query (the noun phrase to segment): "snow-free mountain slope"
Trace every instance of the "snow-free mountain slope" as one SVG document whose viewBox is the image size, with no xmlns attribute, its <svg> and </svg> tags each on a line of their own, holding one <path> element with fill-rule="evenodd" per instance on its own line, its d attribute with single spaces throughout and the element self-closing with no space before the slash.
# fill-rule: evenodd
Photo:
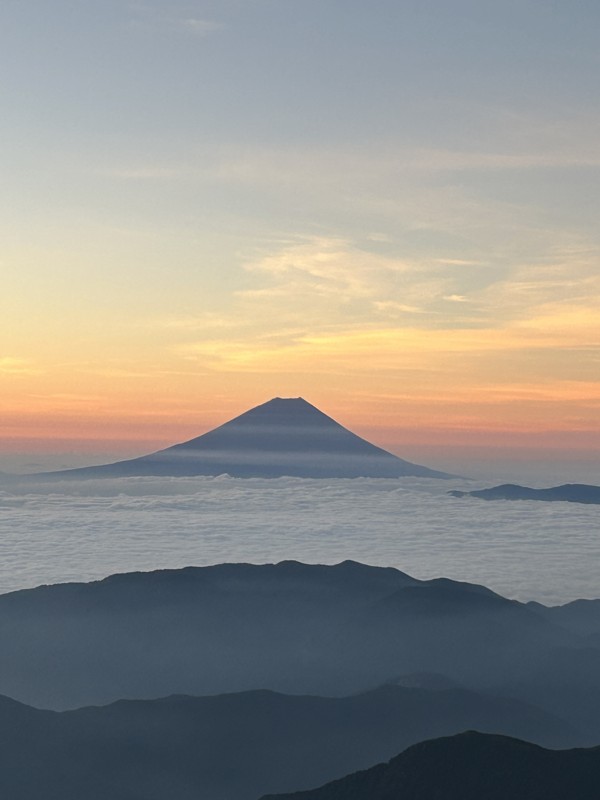
<svg viewBox="0 0 600 800">
<path fill-rule="evenodd" d="M 371 567 L 349 561 L 333 566 L 284 562 L 274 565 L 227 564 L 208 567 L 118 575 L 94 583 L 47 586 L 0 596 L 0 638 L 4 644 L 0 667 L 0 692 L 33 705 L 60 708 L 107 702 L 124 697 L 154 697 L 172 693 L 200 695 L 264 688 L 285 692 L 343 695 L 367 689 L 402 674 L 437 671 L 474 689 L 520 677 L 536 665 L 543 667 L 554 648 L 582 646 L 581 638 L 517 602 L 502 597 L 483 587 L 446 580 L 419 581 L 395 569 Z"/>
<path fill-rule="evenodd" d="M 122 701 L 106 706 L 82 708 L 64 713 L 41 711 L 0 697 L 0 796 L 9 800 L 133 800 L 253 800 L 265 793 L 308 789 L 388 759 L 415 742 L 472 728 L 514 735 L 552 746 L 565 746 L 572 743 L 564 724 L 539 710 L 515 701 L 461 690 L 433 691 L 387 686 L 359 695 L 342 698 L 281 695 L 267 690 L 208 697 L 173 696 L 154 700 Z M 31 763 L 35 768 L 23 769 L 23 763 Z"/>
<path fill-rule="evenodd" d="M 411 747 L 389 762 L 351 775 L 312 791 L 265 797 L 261 800 L 509 800 L 598 800 L 600 784 L 600 748 L 552 751 L 513 738 L 469 731 L 455 736 L 422 742 Z"/>
<path fill-rule="evenodd" d="M 67 470 L 43 476 L 58 478 L 84 478 L 138 476 L 183 476 L 228 474 L 234 477 L 248 478 L 252 477 L 271 478 L 286 476 L 309 478 L 345 478 L 368 477 L 396 478 L 406 476 L 448 478 L 446 474 L 404 460 L 372 444 L 348 430 L 302 398 L 275 398 L 248 411 L 215 429 L 191 440 L 143 457 L 101 466 Z"/>
</svg>

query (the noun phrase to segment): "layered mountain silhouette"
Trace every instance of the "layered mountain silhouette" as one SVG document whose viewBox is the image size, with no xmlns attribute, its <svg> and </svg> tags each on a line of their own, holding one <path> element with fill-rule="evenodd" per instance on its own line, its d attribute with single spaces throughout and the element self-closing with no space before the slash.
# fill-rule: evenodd
<svg viewBox="0 0 600 800">
<path fill-rule="evenodd" d="M 203 695 L 266 687 L 281 692 L 342 695 L 378 685 L 399 674 L 437 670 L 457 680 L 492 669 L 505 676 L 501 662 L 537 648 L 568 644 L 572 638 L 526 607 L 503 598 L 482 587 L 448 581 L 419 581 L 395 569 L 369 567 L 353 562 L 329 566 L 284 562 L 274 565 L 226 564 L 208 567 L 123 574 L 87 584 L 61 584 L 0 595 L 0 640 L 4 643 L 0 666 L 0 692 L 27 703 L 59 709 L 113 701 L 123 697 L 156 697 L 171 693 Z"/>
<path fill-rule="evenodd" d="M 12 800 L 131 800 L 138 797 L 147 800 L 199 800 L 253 800 L 265 793 L 307 789 L 386 760 L 415 742 L 472 728 L 519 736 L 552 746 L 569 744 L 560 721 L 515 700 L 480 695 L 460 689 L 433 691 L 388 686 L 356 696 L 341 698 L 280 695 L 267 690 L 209 697 L 174 696 L 156 700 L 120 701 L 109 706 L 84 708 L 62 713 L 42 711 L 0 697 L 0 796 Z"/>
<path fill-rule="evenodd" d="M 514 697 L 561 718 L 583 734 L 582 744 L 600 741 L 600 651 L 593 643 L 595 605 L 585 607 L 585 624 L 577 605 L 570 613 L 508 600 L 482 586 L 443 579 L 420 581 L 395 569 L 371 567 L 352 562 L 329 566 L 284 562 L 273 565 L 226 564 L 209 567 L 116 575 L 98 582 L 41 587 L 0 596 L 0 693 L 35 706 L 60 709 L 111 702 L 121 698 L 152 698 L 169 694 L 208 695 L 267 688 L 281 693 L 344 696 L 387 683 L 398 676 L 437 672 L 473 691 Z"/>
<path fill-rule="evenodd" d="M 544 489 L 535 489 L 514 484 L 504 484 L 492 488 L 465 492 L 455 490 L 448 493 L 457 498 L 468 496 L 486 500 L 516 500 L 561 501 L 588 504 L 600 504 L 600 486 L 581 484 L 566 484 Z"/>
<path fill-rule="evenodd" d="M 598 800 L 600 784 L 600 748 L 551 751 L 517 739 L 469 731 L 455 736 L 427 741 L 414 745 L 389 762 L 349 776 L 312 791 L 265 797 L 261 800 L 509 800 Z"/>
<path fill-rule="evenodd" d="M 580 599 L 560 606 L 548 607 L 536 602 L 531 602 L 527 605 L 539 614 L 584 636 L 594 636 L 600 633 L 600 599 Z"/>
<path fill-rule="evenodd" d="M 406 476 L 445 478 L 449 475 L 404 460 L 372 444 L 348 430 L 302 398 L 275 398 L 248 411 L 204 435 L 146 456 L 110 464 L 43 474 L 44 478 L 91 478 L 141 476 L 187 476 L 228 474 L 233 477 L 248 478 L 252 477 L 271 478 L 286 476 L 309 478 L 348 478 L 365 477 L 394 478 Z"/>
</svg>

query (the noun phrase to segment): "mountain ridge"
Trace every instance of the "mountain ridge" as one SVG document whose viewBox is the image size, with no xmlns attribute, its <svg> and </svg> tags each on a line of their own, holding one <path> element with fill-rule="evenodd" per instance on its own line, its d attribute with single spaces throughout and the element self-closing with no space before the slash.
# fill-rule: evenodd
<svg viewBox="0 0 600 800">
<path fill-rule="evenodd" d="M 349 561 L 336 565 L 312 565 L 289 561 L 271 565 L 229 564 L 116 575 L 94 582 L 44 586 L 0 595 L 0 635 L 5 645 L 0 665 L 0 692 L 32 705 L 61 708 L 109 702 L 120 697 L 148 697 L 172 693 L 202 695 L 264 687 L 290 693 L 345 695 L 386 681 L 393 675 L 437 671 L 473 689 L 522 676 L 524 671 L 546 663 L 547 654 L 558 647 L 582 647 L 582 636 L 572 628 L 572 616 L 558 615 L 508 599 L 477 585 L 446 580 L 421 581 L 392 568 L 372 567 Z"/>
<path fill-rule="evenodd" d="M 120 700 L 106 706 L 80 708 L 61 712 L 35 709 L 0 696 L 0 794 L 11 800 L 31 800 L 34 796 L 62 800 L 131 800 L 135 797 L 147 800 L 193 800 L 208 797 L 212 800 L 253 800 L 268 791 L 293 791 L 333 779 L 388 758 L 418 740 L 459 732 L 466 727 L 476 727 L 531 739 L 555 747 L 578 741 L 560 720 L 519 701 L 483 695 L 460 689 L 437 691 L 401 687 L 385 686 L 358 695 L 339 698 L 282 694 L 266 690 L 200 697 L 173 695 L 152 700 Z M 35 763 L 35 769 L 23 769 L 26 762 Z"/>
<path fill-rule="evenodd" d="M 489 501 L 496 500 L 531 500 L 549 502 L 566 502 L 586 504 L 600 504 L 600 486 L 585 484 L 563 484 L 558 486 L 542 489 L 536 489 L 516 484 L 504 484 L 486 489 L 469 491 L 453 490 L 447 493 L 455 498 L 472 497 Z"/>
<path fill-rule="evenodd" d="M 597 800 L 600 783 L 600 747 L 566 750 L 550 750 L 515 738 L 469 730 L 454 736 L 435 739 L 415 744 L 388 762 L 348 776 L 313 790 L 281 795 L 267 795 L 259 800 L 505 800 L 512 798 L 519 800 Z"/>
</svg>

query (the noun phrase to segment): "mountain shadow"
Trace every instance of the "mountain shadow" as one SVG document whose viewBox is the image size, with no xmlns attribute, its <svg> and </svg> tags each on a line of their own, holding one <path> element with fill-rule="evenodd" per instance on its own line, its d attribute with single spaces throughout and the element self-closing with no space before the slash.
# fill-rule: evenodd
<svg viewBox="0 0 600 800">
<path fill-rule="evenodd" d="M 261 800 L 509 800 L 598 800 L 600 784 L 600 748 L 552 751 L 512 738 L 469 731 L 452 737 L 433 740 L 414 745 L 387 763 L 356 773 L 312 791 L 281 795 L 269 795 Z"/>
<path fill-rule="evenodd" d="M 351 478 L 362 477 L 395 478 L 406 476 L 448 478 L 452 476 L 404 460 L 372 444 L 348 430 L 302 398 L 275 398 L 248 411 L 204 435 L 146 456 L 105 465 L 37 474 L 36 478 L 61 479 L 145 476 L 213 476 L 223 474 L 243 478 L 273 478 L 285 476 L 308 478 Z"/>
</svg>

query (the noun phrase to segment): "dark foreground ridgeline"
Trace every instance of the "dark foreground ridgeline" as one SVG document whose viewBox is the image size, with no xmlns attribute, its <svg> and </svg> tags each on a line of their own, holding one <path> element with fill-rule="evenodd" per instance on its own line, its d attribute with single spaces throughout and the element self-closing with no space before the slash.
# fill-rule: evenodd
<svg viewBox="0 0 600 800">
<path fill-rule="evenodd" d="M 387 686 L 367 693 L 345 698 L 290 696 L 264 691 L 209 697 L 174 696 L 156 700 L 120 701 L 109 706 L 84 708 L 61 713 L 37 710 L 0 696 L 0 796 L 9 800 L 245 800 L 253 800 L 268 792 L 287 792 L 311 788 L 388 759 L 416 741 L 458 732 L 471 727 L 514 735 L 556 745 L 564 741 L 559 721 L 518 701 L 480 695 L 460 689 L 434 691 Z"/>
<path fill-rule="evenodd" d="M 597 800 L 600 795 L 600 748 L 552 751 L 515 739 L 470 731 L 453 737 L 426 741 L 413 746 L 389 762 L 349 776 L 312 791 L 265 797 L 261 800 Z"/>
<path fill-rule="evenodd" d="M 225 474 L 242 478 L 273 478 L 285 476 L 308 478 L 349 478 L 364 477 L 395 478 L 407 476 L 445 478 L 449 475 L 404 460 L 372 444 L 348 430 L 302 398 L 274 398 L 201 436 L 150 455 L 106 465 L 67 470 L 34 476 L 45 479 L 80 479 L 152 476 L 213 476 Z"/>
<path fill-rule="evenodd" d="M 600 486 L 581 484 L 565 484 L 560 486 L 544 489 L 535 489 L 514 484 L 504 484 L 492 488 L 472 491 L 449 491 L 450 495 L 458 498 L 471 497 L 487 500 L 532 500 L 552 502 L 566 502 L 588 504 L 600 504 Z"/>
</svg>

